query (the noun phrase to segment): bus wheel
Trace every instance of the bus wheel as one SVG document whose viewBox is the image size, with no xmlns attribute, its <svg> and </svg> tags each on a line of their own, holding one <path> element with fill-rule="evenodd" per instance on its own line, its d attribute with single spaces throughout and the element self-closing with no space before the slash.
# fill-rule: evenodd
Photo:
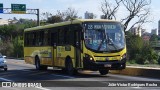
<svg viewBox="0 0 160 90">
<path fill-rule="evenodd" d="M 66 69 L 65 69 L 67 72 L 67 74 L 72 75 L 73 75 L 75 71 L 74 70 L 73 65 L 71 60 L 67 60 L 66 63 Z"/>
<path fill-rule="evenodd" d="M 36 57 L 36 60 L 35 65 L 37 70 L 47 70 L 48 67 L 46 66 L 40 65 L 40 61 L 39 58 Z"/>
<path fill-rule="evenodd" d="M 7 68 L 4 68 L 4 71 L 7 71 Z"/>
<path fill-rule="evenodd" d="M 99 72 L 101 75 L 105 75 L 109 73 L 109 70 L 107 69 L 100 69 Z"/>
<path fill-rule="evenodd" d="M 36 59 L 35 64 L 37 70 L 38 70 L 42 69 L 40 67 L 40 62 L 39 58 L 36 57 L 35 61 Z"/>
</svg>

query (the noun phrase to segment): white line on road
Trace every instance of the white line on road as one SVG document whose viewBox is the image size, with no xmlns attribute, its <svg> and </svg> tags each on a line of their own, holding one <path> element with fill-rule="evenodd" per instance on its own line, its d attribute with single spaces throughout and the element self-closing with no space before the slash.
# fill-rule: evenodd
<svg viewBox="0 0 160 90">
<path fill-rule="evenodd" d="M 71 79 L 76 77 L 74 77 L 64 75 L 52 74 L 53 76 L 57 76 L 61 77 L 70 78 Z"/>
<path fill-rule="evenodd" d="M 136 89 L 142 89 L 142 87 L 131 87 L 129 88 Z"/>
<path fill-rule="evenodd" d="M 43 90 L 52 90 L 50 89 L 49 89 L 41 87 L 35 87 L 35 88 Z"/>
<path fill-rule="evenodd" d="M 12 80 L 7 79 L 3 78 L 0 78 L 0 80 L 9 81 L 11 82 Z"/>
</svg>

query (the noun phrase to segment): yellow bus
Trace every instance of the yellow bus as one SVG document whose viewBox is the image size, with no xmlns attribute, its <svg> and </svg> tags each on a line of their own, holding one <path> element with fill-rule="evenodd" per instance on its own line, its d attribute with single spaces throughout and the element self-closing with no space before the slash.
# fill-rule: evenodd
<svg viewBox="0 0 160 90">
<path fill-rule="evenodd" d="M 79 70 L 88 70 L 99 71 L 101 75 L 105 75 L 108 74 L 109 70 L 118 70 L 125 69 L 126 65 L 126 48 L 125 37 L 123 27 L 120 22 L 110 20 L 94 19 L 76 19 L 78 20 L 74 20 L 63 22 L 57 23 L 43 26 L 39 26 L 31 28 L 25 29 L 24 34 L 24 56 L 25 62 L 31 64 L 35 65 L 36 69 L 39 70 L 46 70 L 48 66 L 49 67 L 54 67 L 61 68 L 71 75 L 76 73 L 78 69 Z"/>
</svg>

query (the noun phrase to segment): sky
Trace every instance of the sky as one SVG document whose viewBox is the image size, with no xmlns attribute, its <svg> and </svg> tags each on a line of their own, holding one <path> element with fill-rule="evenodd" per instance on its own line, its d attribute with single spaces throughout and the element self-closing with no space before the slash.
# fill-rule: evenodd
<svg viewBox="0 0 160 90">
<path fill-rule="evenodd" d="M 97 19 L 99 19 L 102 14 L 100 7 L 101 7 L 101 3 L 105 0 L 0 0 L 0 3 L 3 3 L 3 7 L 6 8 L 11 8 L 11 4 L 26 4 L 26 8 L 29 9 L 39 9 L 40 11 L 40 13 L 45 12 L 49 12 L 55 15 L 57 10 L 63 11 L 67 9 L 69 7 L 76 8 L 74 9 L 78 11 L 78 16 L 84 18 L 84 13 L 87 11 L 93 13 L 97 15 Z M 150 6 L 151 10 L 151 14 L 149 18 L 149 19 L 153 21 L 144 25 L 143 24 L 143 28 L 147 30 L 147 32 L 151 32 L 151 28 L 152 29 L 158 28 L 158 22 L 160 19 L 160 0 L 152 0 L 152 2 Z M 32 19 L 36 19 L 36 15 L 17 14 L 0 14 L 0 18 L 9 19 L 13 19 L 11 18 L 16 17 L 17 19 L 21 18 Z M 126 12 L 126 10 L 125 9 L 120 7 L 118 12 L 117 15 L 117 20 L 119 20 L 125 16 Z M 44 17 L 40 16 L 40 20 L 41 19 Z M 112 2 L 114 0 L 111 0 L 111 4 Z"/>
</svg>

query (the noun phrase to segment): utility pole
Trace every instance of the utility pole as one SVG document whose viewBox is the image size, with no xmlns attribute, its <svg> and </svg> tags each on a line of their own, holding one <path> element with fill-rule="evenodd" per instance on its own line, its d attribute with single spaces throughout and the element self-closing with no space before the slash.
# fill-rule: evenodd
<svg viewBox="0 0 160 90">
<path fill-rule="evenodd" d="M 39 15 L 40 11 L 39 13 L 39 9 L 37 9 L 37 26 L 40 26 L 40 22 Z"/>
</svg>

